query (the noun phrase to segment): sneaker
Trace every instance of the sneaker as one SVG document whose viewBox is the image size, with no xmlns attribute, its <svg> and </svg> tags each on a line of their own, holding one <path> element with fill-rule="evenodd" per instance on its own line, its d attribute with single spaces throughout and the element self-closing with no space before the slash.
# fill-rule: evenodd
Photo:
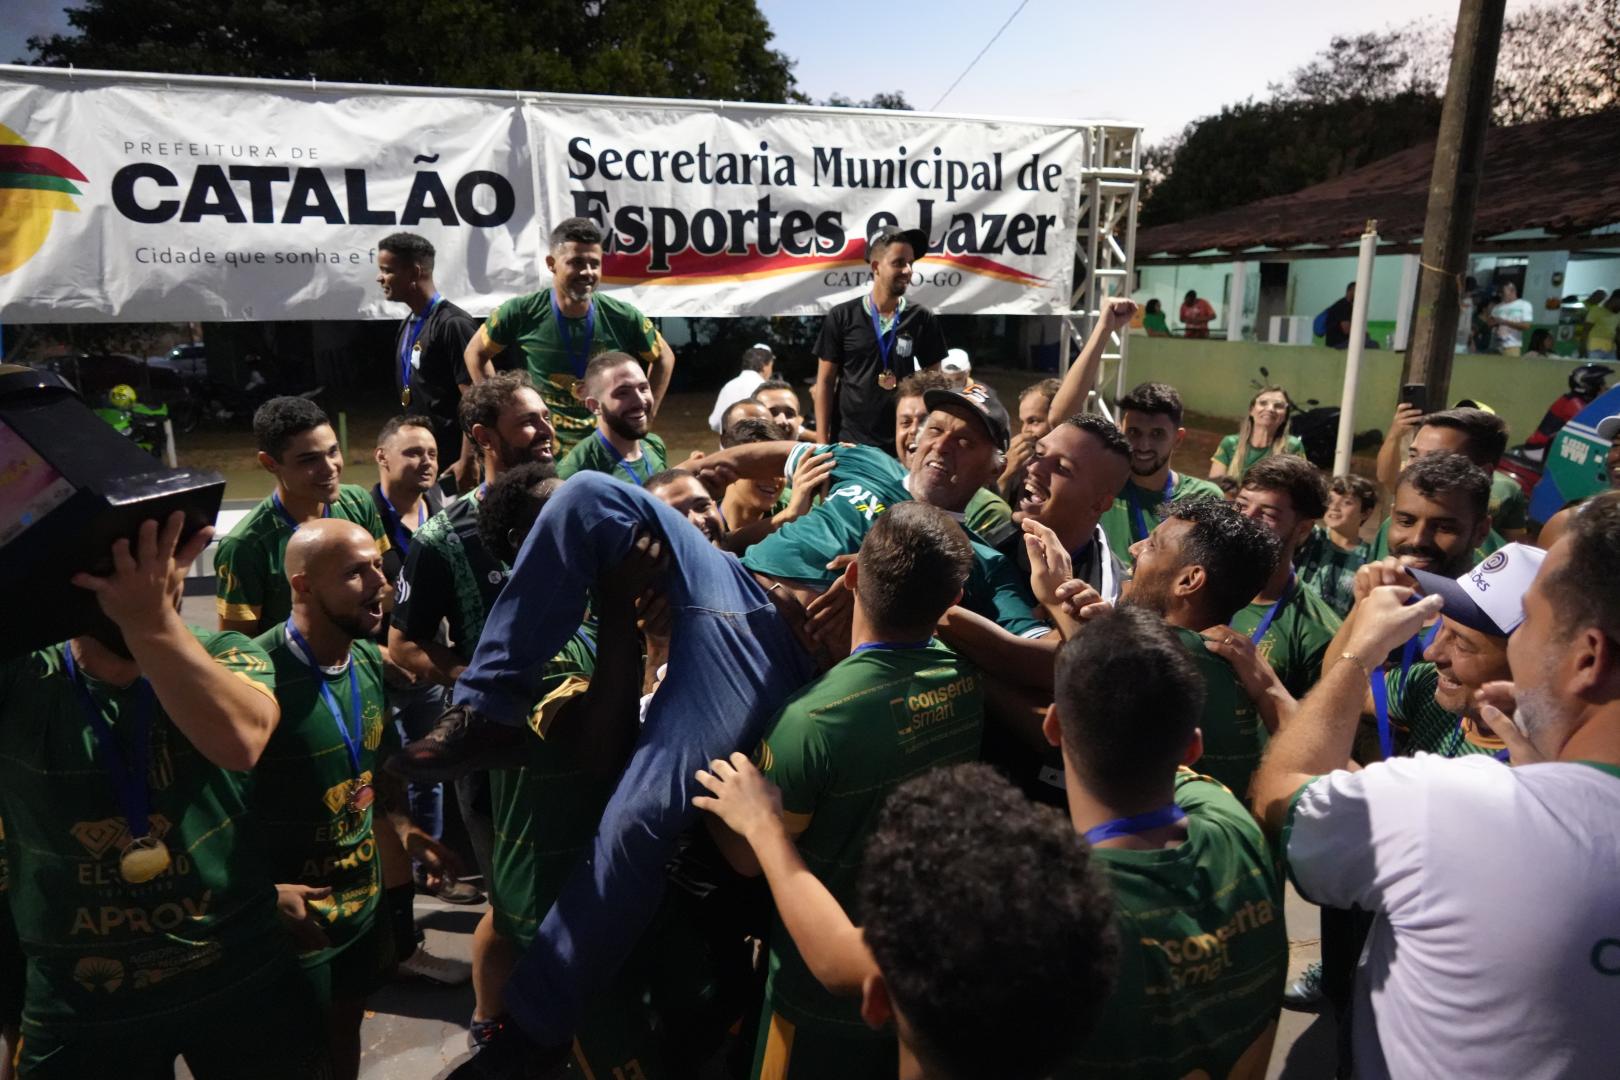
<svg viewBox="0 0 1620 1080">
<path fill-rule="evenodd" d="M 444 1080 L 556 1080 L 566 1075 L 570 1059 L 571 1044 L 547 1047 L 533 1042 L 514 1024 L 497 1020 L 498 1030 L 473 1056 L 450 1072 Z"/>
<path fill-rule="evenodd" d="M 444 879 L 436 889 L 431 889 L 424 882 L 418 881 L 418 886 L 421 891 L 446 903 L 456 905 L 469 905 L 481 903 L 486 899 L 485 893 L 469 881 L 450 879 Z"/>
<path fill-rule="evenodd" d="M 1322 985 L 1323 969 L 1319 961 L 1309 965 L 1301 975 L 1286 985 L 1283 998 L 1283 1006 L 1296 1011 L 1315 1012 L 1321 1009 L 1324 999 Z"/>
<path fill-rule="evenodd" d="M 427 783 L 452 781 L 467 773 L 511 763 L 525 735 L 523 727 L 498 724 L 465 705 L 455 705 L 446 710 L 426 735 L 405 745 L 401 751 L 391 756 L 386 765 L 389 771 L 410 781 Z"/>
<path fill-rule="evenodd" d="M 419 947 L 407 958 L 399 962 L 396 969 L 401 977 L 421 978 L 447 986 L 459 986 L 467 983 L 471 977 L 471 965 L 462 961 L 433 955 L 423 947 Z"/>
<path fill-rule="evenodd" d="M 491 1020 L 471 1020 L 469 1024 L 468 1041 L 468 1049 L 476 1051 L 481 1049 L 496 1038 L 506 1026 L 505 1020 L 499 1018 Z"/>
</svg>

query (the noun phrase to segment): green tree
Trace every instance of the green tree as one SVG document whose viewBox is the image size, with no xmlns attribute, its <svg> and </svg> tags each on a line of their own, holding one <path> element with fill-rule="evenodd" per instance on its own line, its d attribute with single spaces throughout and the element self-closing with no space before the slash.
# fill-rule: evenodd
<svg viewBox="0 0 1620 1080">
<path fill-rule="evenodd" d="M 198 74 L 768 102 L 799 100 L 791 60 L 771 46 L 773 34 L 754 0 L 404 0 L 222 0 L 208 5 L 182 0 L 85 0 L 67 13 L 73 33 L 29 40 L 30 62 L 49 65 Z"/>
<path fill-rule="evenodd" d="M 853 108 L 885 109 L 900 111 L 910 111 L 914 108 L 906 99 L 902 90 L 876 92 L 869 99 L 855 100 L 837 92 L 818 104 L 825 106 Z"/>
</svg>

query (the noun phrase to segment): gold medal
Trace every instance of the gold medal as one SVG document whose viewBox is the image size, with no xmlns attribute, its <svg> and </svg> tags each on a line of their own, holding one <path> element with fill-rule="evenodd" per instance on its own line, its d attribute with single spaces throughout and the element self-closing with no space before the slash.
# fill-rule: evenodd
<svg viewBox="0 0 1620 1080">
<path fill-rule="evenodd" d="M 879 386 L 885 390 L 893 390 L 897 387 L 898 380 L 895 374 L 889 370 L 884 370 L 878 377 L 877 381 Z"/>
<path fill-rule="evenodd" d="M 375 793 L 373 786 L 368 783 L 361 783 L 357 781 L 351 790 L 347 803 L 350 810 L 356 813 L 362 813 L 371 807 L 374 801 Z"/>
<path fill-rule="evenodd" d="M 150 834 L 133 840 L 122 852 L 119 859 L 120 872 L 125 881 L 132 884 L 141 884 L 151 881 L 169 869 L 172 860 L 170 852 L 164 843 Z"/>
<path fill-rule="evenodd" d="M 583 402 L 585 398 L 584 383 L 583 379 L 574 379 L 569 388 L 570 393 L 576 401 Z"/>
<path fill-rule="evenodd" d="M 402 406 L 408 407 L 411 403 L 412 395 L 408 385 L 401 389 L 400 398 L 400 402 Z"/>
</svg>

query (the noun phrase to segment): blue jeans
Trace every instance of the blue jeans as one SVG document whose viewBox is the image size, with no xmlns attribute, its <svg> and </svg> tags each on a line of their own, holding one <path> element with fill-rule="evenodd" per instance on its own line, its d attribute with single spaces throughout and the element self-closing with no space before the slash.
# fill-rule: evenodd
<svg viewBox="0 0 1620 1080">
<path fill-rule="evenodd" d="M 672 564 L 664 588 L 673 619 L 668 675 L 653 699 L 634 751 L 603 814 L 589 859 L 571 874 L 505 989 L 506 1008 L 529 1036 L 546 1045 L 568 1042 L 579 1024 L 584 1003 L 606 989 L 652 918 L 664 893 L 664 867 L 680 835 L 695 820 L 696 770 L 735 750 L 751 751 L 786 698 L 815 676 L 814 665 L 761 587 L 733 556 L 717 550 L 687 520 L 641 489 L 592 471 L 572 476 L 545 507 L 516 559 L 511 577 L 489 615 L 477 650 L 454 691 L 454 700 L 507 725 L 522 725 L 538 695 L 542 669 L 580 625 L 591 583 L 623 560 L 640 528 L 661 535 Z"/>
<path fill-rule="evenodd" d="M 446 691 L 442 686 L 430 683 L 411 687 L 388 687 L 387 697 L 394 714 L 393 718 L 402 742 L 408 743 L 421 737 L 431 730 L 444 710 Z M 411 822 L 435 839 L 443 838 L 443 783 L 428 784 L 412 782 L 407 785 L 408 813 Z"/>
</svg>

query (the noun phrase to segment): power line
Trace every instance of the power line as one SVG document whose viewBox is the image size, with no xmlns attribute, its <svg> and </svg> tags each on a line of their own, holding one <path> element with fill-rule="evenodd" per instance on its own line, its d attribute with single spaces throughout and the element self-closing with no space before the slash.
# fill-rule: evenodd
<svg viewBox="0 0 1620 1080">
<path fill-rule="evenodd" d="M 930 111 L 937 110 L 950 93 L 956 88 L 1025 7 L 1030 0 L 1021 0 L 1018 6 L 956 79 L 933 105 Z"/>
</svg>

